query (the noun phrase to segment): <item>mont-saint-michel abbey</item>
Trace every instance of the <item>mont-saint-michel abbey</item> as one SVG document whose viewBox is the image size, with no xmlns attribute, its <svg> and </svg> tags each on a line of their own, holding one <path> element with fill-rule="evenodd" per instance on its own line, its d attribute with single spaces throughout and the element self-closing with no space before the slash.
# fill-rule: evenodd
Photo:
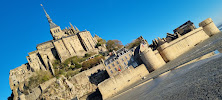
<svg viewBox="0 0 222 100">
<path fill-rule="evenodd" d="M 140 36 L 127 46 L 119 45 L 112 45 L 111 50 L 107 41 L 96 35 L 94 36 L 87 30 L 82 31 L 70 23 L 69 28 L 62 29 L 51 18 L 42 5 L 41 5 L 46 16 L 49 26 L 49 31 L 53 38 L 53 39 L 36 45 L 36 51 L 30 51 L 26 57 L 28 62 L 14 69 L 10 70 L 9 77 L 9 82 L 12 93 L 8 99 L 15 100 L 99 100 L 103 99 L 112 100 L 123 100 L 135 99 L 133 94 L 137 95 L 146 93 L 145 89 L 151 91 L 147 100 L 172 99 L 181 99 L 178 97 L 183 97 L 183 99 L 194 99 L 207 91 L 198 90 L 205 86 L 194 85 L 192 86 L 197 87 L 198 94 L 189 94 L 185 88 L 188 84 L 178 87 L 185 91 L 183 93 L 174 91 L 179 94 L 173 95 L 168 92 L 170 85 L 178 86 L 173 83 L 169 84 L 167 80 L 161 83 L 163 76 L 171 80 L 170 72 L 175 73 L 179 70 L 188 71 L 183 68 L 194 68 L 195 66 L 212 67 L 207 64 L 218 65 L 213 62 L 221 62 L 220 57 L 220 53 L 216 55 L 214 51 L 222 52 L 222 44 L 221 40 L 222 34 L 210 17 L 199 23 L 199 27 L 195 26 L 192 21 L 188 21 L 173 30 L 173 34 L 167 32 L 166 37 L 153 39 L 152 43 L 148 43 L 146 39 Z M 200 71 L 203 73 L 212 72 L 215 76 L 214 70 L 221 70 L 218 66 L 217 67 L 204 71 L 197 69 L 193 69 L 192 73 L 199 73 Z M 222 91 L 215 90 L 212 98 L 222 94 Z M 217 83 L 212 89 L 221 89 L 222 85 Z M 160 87 L 154 90 L 150 86 L 154 84 L 164 87 Z M 173 78 L 179 80 L 183 78 L 176 78 L 181 75 L 179 74 Z M 165 92 L 158 91 L 159 88 L 163 88 Z M 189 81 L 185 75 L 184 80 Z M 146 88 L 144 84 L 150 84 Z M 140 99 L 144 99 L 142 95 Z M 217 100 L 222 99 L 218 97 Z"/>
</svg>

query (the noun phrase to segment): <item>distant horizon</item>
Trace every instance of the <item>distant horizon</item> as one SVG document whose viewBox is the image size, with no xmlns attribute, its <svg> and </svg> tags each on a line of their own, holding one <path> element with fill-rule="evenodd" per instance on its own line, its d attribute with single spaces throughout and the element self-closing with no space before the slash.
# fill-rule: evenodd
<svg viewBox="0 0 222 100">
<path fill-rule="evenodd" d="M 15 1 L 1 1 L 2 6 L 0 6 L 2 15 L 0 19 L 1 23 L 2 39 L 0 39 L 2 49 L 0 53 L 2 57 L 1 63 L 3 61 L 1 75 L 3 80 L 0 85 L 2 90 L 0 98 L 2 100 L 10 96 L 11 92 L 9 85 L 9 71 L 18 67 L 27 62 L 26 57 L 29 52 L 36 50 L 36 45 L 53 39 L 49 31 L 49 25 L 44 12 L 40 4 L 42 4 L 53 21 L 57 25 L 64 29 L 69 26 L 69 22 L 78 27 L 80 31 L 87 30 L 93 35 L 96 34 L 100 37 L 106 40 L 111 40 L 116 39 L 121 41 L 125 45 L 142 35 L 148 42 L 150 44 L 153 39 L 159 37 L 161 38 L 166 37 L 166 33 L 173 33 L 173 30 L 189 20 L 193 22 L 197 28 L 198 24 L 209 17 L 212 18 L 216 25 L 222 27 L 222 10 L 221 6 L 222 2 L 221 0 L 216 0 L 210 1 L 206 0 L 196 1 L 191 0 L 175 1 L 159 1 L 143 0 L 139 1 L 127 0 L 118 0 L 106 1 L 100 0 L 96 1 L 84 0 L 72 0 L 74 1 L 67 0 L 61 1 L 57 0 L 49 1 L 42 0 L 34 1 L 25 0 L 21 1 L 13 0 Z"/>
</svg>

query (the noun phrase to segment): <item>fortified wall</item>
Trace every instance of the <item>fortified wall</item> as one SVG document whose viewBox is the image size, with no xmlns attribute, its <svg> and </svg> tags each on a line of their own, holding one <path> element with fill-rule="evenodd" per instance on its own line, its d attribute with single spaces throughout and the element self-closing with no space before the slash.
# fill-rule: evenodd
<svg viewBox="0 0 222 100">
<path fill-rule="evenodd" d="M 220 31 L 213 22 L 211 18 L 208 18 L 199 24 L 199 26 L 201 27 L 197 28 L 189 21 L 181 26 L 175 30 L 173 31 L 176 32 L 172 35 L 167 34 L 167 37 L 162 39 L 161 38 L 155 39 L 152 44 L 148 46 L 143 44 L 144 45 L 140 45 L 140 49 L 139 53 L 143 62 L 147 67 L 148 70 L 154 70 L 159 68 L 165 64 L 166 63 L 175 59 L 179 56 L 183 54 L 191 49 L 203 41 L 207 39 L 212 35 L 220 33 Z M 189 25 L 186 24 L 189 23 Z"/>
<path fill-rule="evenodd" d="M 167 62 L 172 60 L 176 58 L 182 54 L 189 50 L 199 43 L 205 40 L 210 37 L 204 32 L 204 31 L 202 27 L 198 28 L 184 35 L 179 38 L 175 39 L 176 40 L 169 42 L 171 43 L 167 43 L 167 42 L 161 45 L 158 49 L 158 50 L 162 56 L 166 61 Z"/>
<path fill-rule="evenodd" d="M 141 79 L 145 76 L 149 74 L 149 73 L 146 68 L 145 65 L 141 64 L 143 65 L 137 66 L 139 67 L 133 68 L 132 66 L 125 70 L 119 73 L 119 74 L 108 79 L 99 84 L 98 83 L 98 87 L 100 91 L 100 92 L 102 95 L 103 99 L 105 99 L 112 96 L 113 95 L 125 88 L 131 85 L 137 81 Z"/>
<path fill-rule="evenodd" d="M 200 27 L 198 28 L 197 28 L 189 21 L 181 26 L 175 30 L 174 29 L 175 34 L 170 37 L 167 36 L 168 39 L 165 38 L 161 39 L 159 38 L 152 42 L 154 43 L 150 45 L 142 38 L 141 43 L 137 48 L 135 51 L 135 56 L 139 57 L 139 59 L 141 59 L 144 64 L 143 64 L 139 66 L 134 69 L 133 67 L 128 67 L 128 69 L 118 72 L 118 74 L 113 76 L 99 84 L 98 87 L 102 95 L 103 99 L 106 99 L 116 94 L 125 88 L 128 87 L 137 81 L 138 81 L 144 77 L 150 72 L 159 68 L 166 64 L 166 63 L 175 59 L 179 56 L 183 54 L 191 49 L 200 43 L 207 39 L 212 35 L 220 33 L 219 29 L 216 27 L 211 18 L 209 18 L 204 21 L 200 23 Z M 198 58 L 191 61 L 192 62 L 212 56 L 214 53 L 212 52 L 199 58 Z"/>
</svg>

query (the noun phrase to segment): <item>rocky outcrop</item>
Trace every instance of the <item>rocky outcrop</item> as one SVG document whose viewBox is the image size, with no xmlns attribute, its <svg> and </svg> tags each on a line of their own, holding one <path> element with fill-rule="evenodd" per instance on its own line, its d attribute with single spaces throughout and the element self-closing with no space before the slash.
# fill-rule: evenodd
<svg viewBox="0 0 222 100">
<path fill-rule="evenodd" d="M 69 79 L 66 79 L 68 78 L 62 76 L 62 77 L 56 80 L 56 82 L 52 84 L 43 92 L 39 98 L 39 99 L 54 100 L 70 100 L 77 97 L 78 98 L 79 98 L 85 95 L 93 92 L 96 91 L 97 86 L 93 84 L 90 83 L 88 78 L 84 72 L 82 72 Z"/>
</svg>

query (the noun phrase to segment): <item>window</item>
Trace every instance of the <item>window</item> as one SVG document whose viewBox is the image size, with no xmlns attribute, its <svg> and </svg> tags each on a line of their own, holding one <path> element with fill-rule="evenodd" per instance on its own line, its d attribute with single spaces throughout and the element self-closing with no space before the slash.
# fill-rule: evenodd
<svg viewBox="0 0 222 100">
<path fill-rule="evenodd" d="M 111 65 L 114 67 L 114 64 Z"/>
<path fill-rule="evenodd" d="M 110 72 L 113 73 L 112 69 Z"/>
<path fill-rule="evenodd" d="M 108 67 L 110 69 L 111 69 L 109 65 Z"/>
<path fill-rule="evenodd" d="M 132 57 L 131 59 L 132 63 L 134 60 Z"/>
<path fill-rule="evenodd" d="M 128 55 L 131 56 L 131 54 Z"/>
<path fill-rule="evenodd" d="M 126 65 L 126 63 L 124 62 L 125 67 Z"/>
<path fill-rule="evenodd" d="M 119 69 L 121 69 L 121 66 L 119 64 Z"/>
<path fill-rule="evenodd" d="M 116 63 L 119 64 L 118 60 Z"/>
<path fill-rule="evenodd" d="M 125 58 L 127 59 L 126 55 Z"/>
<path fill-rule="evenodd" d="M 115 70 L 116 71 L 117 71 L 116 67 Z"/>
<path fill-rule="evenodd" d="M 123 58 L 122 61 L 124 61 Z"/>
</svg>

